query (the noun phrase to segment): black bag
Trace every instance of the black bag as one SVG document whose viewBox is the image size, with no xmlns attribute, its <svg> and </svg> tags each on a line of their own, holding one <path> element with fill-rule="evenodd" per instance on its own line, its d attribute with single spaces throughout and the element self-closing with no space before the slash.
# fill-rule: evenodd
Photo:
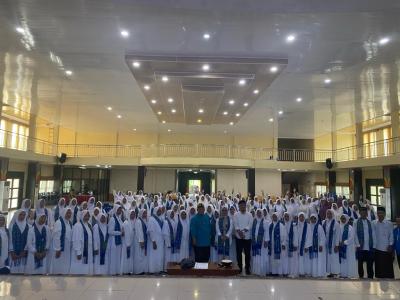
<svg viewBox="0 0 400 300">
<path fill-rule="evenodd" d="M 183 259 L 180 263 L 181 269 L 184 270 L 192 269 L 195 265 L 195 261 L 193 259 L 187 258 L 185 259 Z"/>
</svg>

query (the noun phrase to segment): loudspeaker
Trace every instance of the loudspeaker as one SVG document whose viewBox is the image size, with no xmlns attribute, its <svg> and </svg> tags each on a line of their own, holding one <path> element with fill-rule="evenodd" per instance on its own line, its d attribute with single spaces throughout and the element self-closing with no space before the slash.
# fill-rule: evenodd
<svg viewBox="0 0 400 300">
<path fill-rule="evenodd" d="M 67 154 L 65 153 L 61 153 L 58 158 L 59 163 L 63 164 L 64 163 L 65 163 L 67 158 Z"/>
<path fill-rule="evenodd" d="M 329 170 L 330 169 L 334 166 L 333 165 L 331 158 L 327 158 L 326 161 L 326 166 Z"/>
</svg>

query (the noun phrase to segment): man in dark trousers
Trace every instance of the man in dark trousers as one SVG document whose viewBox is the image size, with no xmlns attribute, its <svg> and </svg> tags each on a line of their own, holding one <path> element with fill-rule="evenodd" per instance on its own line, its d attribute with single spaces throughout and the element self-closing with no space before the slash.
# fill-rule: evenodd
<svg viewBox="0 0 400 300">
<path fill-rule="evenodd" d="M 204 214 L 205 210 L 203 203 L 199 203 L 197 207 L 197 214 L 191 219 L 190 224 L 190 230 L 192 238 L 192 244 L 194 248 L 195 256 L 195 261 L 204 263 L 209 261 L 210 255 L 210 250 L 211 228 L 210 217 L 206 214 Z"/>
</svg>

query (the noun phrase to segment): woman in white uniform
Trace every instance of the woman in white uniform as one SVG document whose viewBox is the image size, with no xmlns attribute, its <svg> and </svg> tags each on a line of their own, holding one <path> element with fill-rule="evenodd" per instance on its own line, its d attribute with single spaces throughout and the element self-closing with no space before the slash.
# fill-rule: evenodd
<svg viewBox="0 0 400 300">
<path fill-rule="evenodd" d="M 251 259 L 252 273 L 259 276 L 264 276 L 267 274 L 268 264 L 268 251 L 269 233 L 268 229 L 269 225 L 265 219 L 264 220 L 263 214 L 261 209 L 257 209 L 255 218 L 253 222 L 251 231 L 252 247 L 251 249 L 252 253 Z"/>
<path fill-rule="evenodd" d="M 185 210 L 181 210 L 177 228 L 176 246 L 177 252 L 177 262 L 179 262 L 186 258 L 189 258 L 190 228 L 190 224 Z"/>
<path fill-rule="evenodd" d="M 120 205 L 114 203 L 113 215 L 110 219 L 108 225 L 108 233 L 110 237 L 109 242 L 110 252 L 110 256 L 109 275 L 115 275 L 120 273 L 121 260 L 122 250 L 122 239 L 124 236 L 123 223 L 122 219 L 123 209 Z"/>
<path fill-rule="evenodd" d="M 155 213 L 149 219 L 148 224 L 148 228 L 147 228 L 150 240 L 149 241 L 150 244 L 149 249 L 149 273 L 161 273 L 164 269 L 164 240 L 162 228 L 163 229 L 164 222 L 160 219 L 163 212 L 162 206 L 155 207 Z"/>
<path fill-rule="evenodd" d="M 29 226 L 26 220 L 27 213 L 22 209 L 17 211 L 14 215 L 15 219 L 11 227 L 9 247 L 10 259 L 10 263 L 11 273 L 17 274 L 21 274 L 25 273 L 25 269 L 27 260 L 28 250 L 27 246 Z"/>
<path fill-rule="evenodd" d="M 9 267 L 9 234 L 8 230 L 6 226 L 6 219 L 4 215 L 0 213 L 0 269 L 7 267 Z"/>
<path fill-rule="evenodd" d="M 135 231 L 136 235 L 135 238 L 137 242 L 135 243 L 134 256 L 134 274 L 141 274 L 148 273 L 149 269 L 149 261 L 148 263 L 149 256 L 149 252 L 150 242 L 148 237 L 147 228 L 147 210 L 143 209 L 139 211 L 139 216 L 135 225 Z"/>
<path fill-rule="evenodd" d="M 95 254 L 94 263 L 94 275 L 109 275 L 109 258 L 110 256 L 109 239 L 107 221 L 107 217 L 105 213 L 100 212 L 97 218 L 97 223 L 93 226 L 94 248 L 94 256 Z"/>
<path fill-rule="evenodd" d="M 270 270 L 272 275 L 283 275 L 283 266 L 285 262 L 282 260 L 287 259 L 287 255 L 284 253 L 287 251 L 287 247 L 286 243 L 287 243 L 286 231 L 284 226 L 278 219 L 278 213 L 274 212 L 272 215 L 272 222 L 269 226 L 269 236 L 270 240 L 269 244 Z"/>
<path fill-rule="evenodd" d="M 128 219 L 124 221 L 123 226 L 124 232 L 124 236 L 122 240 L 122 245 L 121 266 L 121 274 L 133 274 L 134 258 L 134 253 L 136 241 L 135 232 L 136 214 L 134 210 L 130 210 L 128 215 Z"/>
<path fill-rule="evenodd" d="M 326 243 L 326 239 L 324 231 L 321 225 L 317 223 L 318 218 L 316 214 L 312 214 L 310 217 L 310 231 L 309 240 L 310 238 L 309 244 L 312 244 L 309 248 L 309 252 L 311 271 L 311 277 L 324 277 L 326 274 L 326 251 L 325 247 Z"/>
<path fill-rule="evenodd" d="M 340 263 L 340 277 L 347 278 L 356 278 L 358 274 L 357 273 L 357 265 L 355 252 L 354 233 L 354 229 L 349 223 L 348 225 L 349 217 L 347 214 L 342 214 L 340 221 L 340 247 L 339 251 Z"/>
<path fill-rule="evenodd" d="M 169 210 L 167 213 L 166 220 L 165 218 L 162 230 L 164 238 L 165 244 L 165 250 L 164 269 L 166 269 L 169 262 L 177 262 L 177 253 L 175 245 L 176 234 L 177 228 L 177 224 L 175 220 L 175 214 L 173 210 Z"/>
<path fill-rule="evenodd" d="M 310 260 L 308 250 L 311 245 L 311 241 L 313 241 L 309 238 L 310 232 L 310 226 L 306 220 L 306 216 L 304 212 L 300 212 L 298 218 L 297 230 L 298 232 L 298 243 L 299 247 L 298 254 L 298 272 L 300 276 L 310 275 L 311 271 Z"/>
</svg>

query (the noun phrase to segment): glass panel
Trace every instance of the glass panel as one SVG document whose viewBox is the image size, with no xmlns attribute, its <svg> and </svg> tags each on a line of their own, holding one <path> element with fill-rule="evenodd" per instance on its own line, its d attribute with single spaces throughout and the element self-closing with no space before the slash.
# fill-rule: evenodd
<svg viewBox="0 0 400 300">
<path fill-rule="evenodd" d="M 370 194 L 372 195 L 376 195 L 376 186 L 370 186 Z"/>
<path fill-rule="evenodd" d="M 18 198 L 19 190 L 20 189 L 12 189 L 12 198 Z"/>
<path fill-rule="evenodd" d="M 369 200 L 371 200 L 371 204 L 373 205 L 377 205 L 377 197 L 375 195 L 371 195 L 371 199 Z"/>
<path fill-rule="evenodd" d="M 12 209 L 17 208 L 18 204 L 18 199 L 12 199 L 11 202 L 11 207 Z"/>
<path fill-rule="evenodd" d="M 18 188 L 20 183 L 20 180 L 18 178 L 14 178 L 16 179 L 13 179 L 13 188 Z"/>
</svg>

